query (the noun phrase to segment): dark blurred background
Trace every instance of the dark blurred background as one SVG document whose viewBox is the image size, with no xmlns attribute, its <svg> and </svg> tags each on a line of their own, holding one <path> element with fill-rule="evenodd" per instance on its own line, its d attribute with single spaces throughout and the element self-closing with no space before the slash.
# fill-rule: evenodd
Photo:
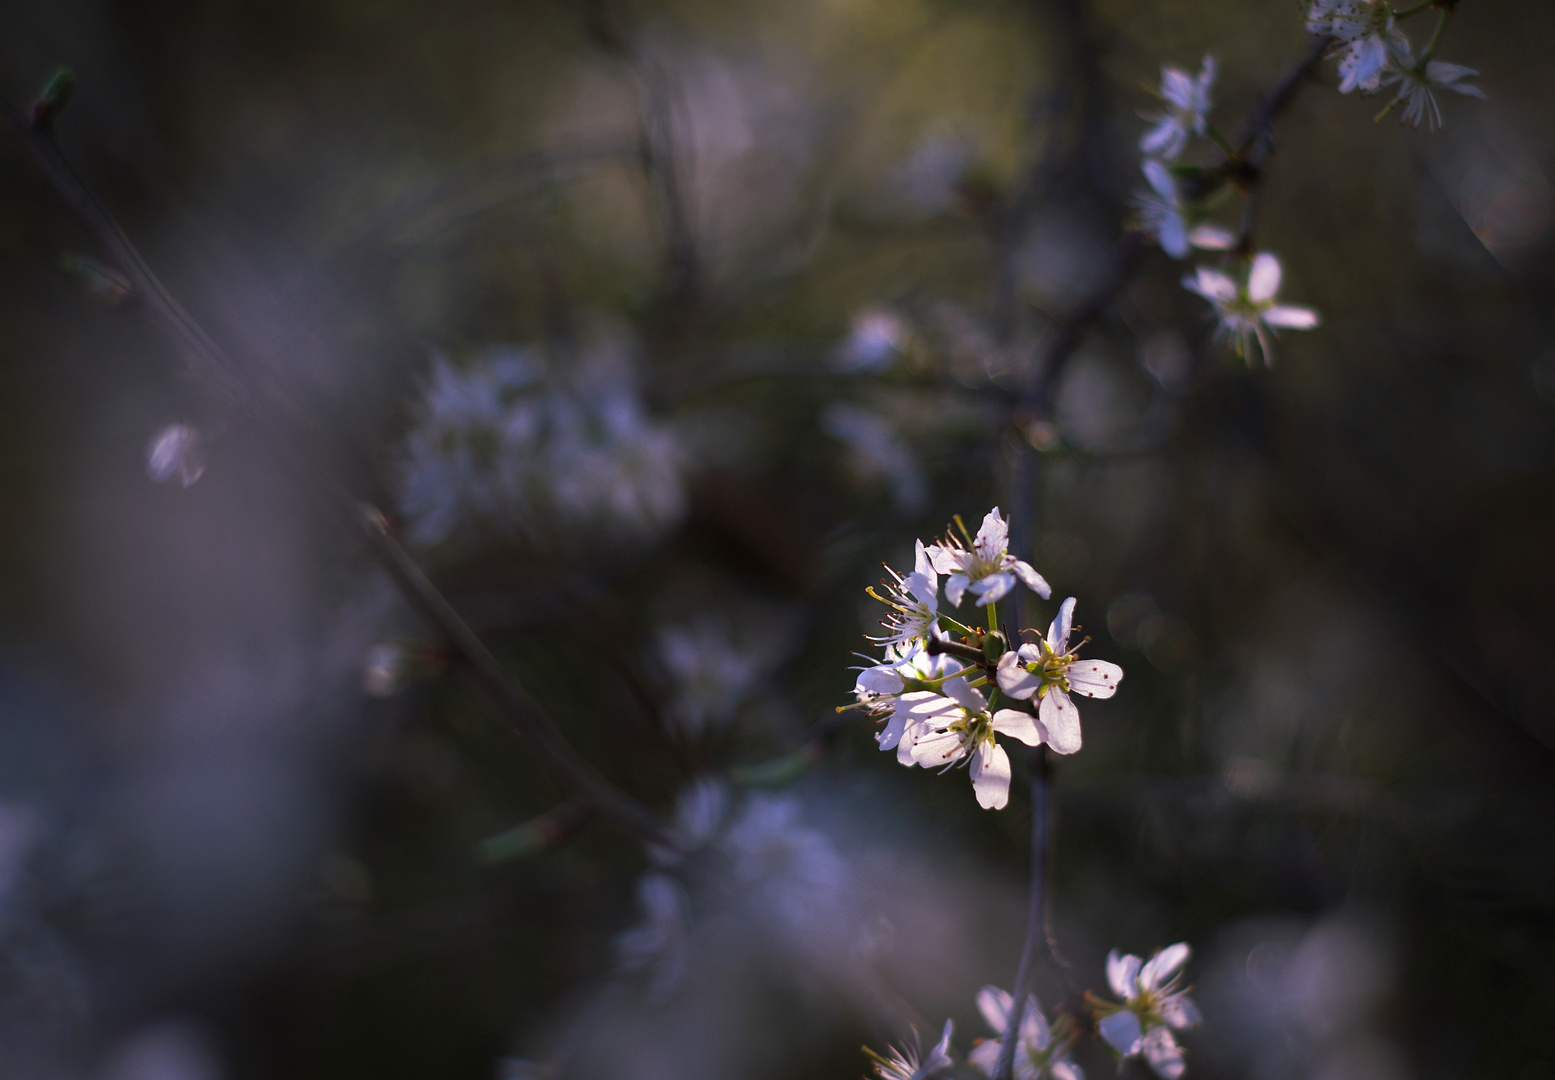
<svg viewBox="0 0 1555 1080">
<path fill-rule="evenodd" d="M 22 108 L 61 64 L 77 78 L 57 139 L 172 291 L 241 365 L 279 386 L 326 468 L 392 514 L 457 607 L 612 781 L 666 813 L 696 777 L 722 777 L 733 862 L 657 869 L 640 844 L 583 813 L 471 693 L 458 664 L 296 482 L 294 470 L 183 367 L 164 326 L 11 138 L 0 167 L 0 1077 L 170 1080 L 282 1077 L 858 1077 L 860 1052 L 955 1018 L 963 1050 L 982 1031 L 974 991 L 1011 980 L 1022 935 L 1029 824 L 1022 782 L 1005 812 L 979 811 L 963 777 L 900 769 L 845 703 L 879 609 L 862 591 L 948 524 L 1003 505 L 1025 550 L 1127 681 L 1113 701 L 1082 703 L 1086 749 L 1056 766 L 1053 925 L 1079 980 L 1100 990 L 1104 955 L 1188 940 L 1204 1026 L 1187 1037 L 1190 1078 L 1555 1078 L 1555 565 L 1555 64 L 1555 8 L 1523 0 L 1464 0 L 1439 56 L 1478 68 L 1488 101 L 1448 96 L 1439 136 L 1372 119 L 1385 100 L 1341 96 L 1329 61 L 1277 121 L 1256 235 L 1286 266 L 1282 297 L 1322 312 L 1319 330 L 1282 336 L 1269 371 L 1230 358 L 1179 264 L 1152 247 L 1108 290 L 1140 177 L 1136 147 L 1161 64 L 1220 58 L 1215 118 L 1231 131 L 1308 42 L 1293 0 L 812 0 L 793 4 L 486 2 L 57 3 L 7 5 L 0 35 L 0 91 Z M 205 473 L 191 487 L 147 478 L 147 446 L 171 423 L 199 432 Z M 679 899 L 636 939 L 645 870 Z M 1061 370 L 1040 370 L 1058 334 L 1079 326 Z M 1090 1041 L 1077 1054 L 1096 1079 L 1115 1067 Z M 1067 993 L 1050 966 L 1037 979 L 1044 1003 Z M 1056 606 L 1025 597 L 1029 625 L 1045 626 Z"/>
</svg>

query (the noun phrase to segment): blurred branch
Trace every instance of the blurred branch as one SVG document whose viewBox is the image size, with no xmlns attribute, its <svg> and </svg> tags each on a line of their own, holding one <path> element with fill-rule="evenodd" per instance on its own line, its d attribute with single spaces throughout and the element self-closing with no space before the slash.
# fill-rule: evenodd
<svg viewBox="0 0 1555 1080">
<path fill-rule="evenodd" d="M 1012 1080 L 1016 1050 L 1020 1040 L 1020 1032 L 1030 990 L 1037 949 L 1044 944 L 1051 945 L 1047 916 L 1047 891 L 1046 886 L 1049 857 L 1049 768 L 1046 747 L 1038 745 L 1029 754 L 1029 772 L 1031 787 L 1031 870 L 1027 933 L 1011 992 L 1012 1002 L 992 1080 Z"/>
<path fill-rule="evenodd" d="M 566 785 L 621 830 L 660 845 L 666 842 L 662 827 L 647 808 L 615 786 L 577 753 L 542 707 L 504 668 L 390 532 L 382 513 L 360 503 L 318 462 L 296 408 L 277 389 L 239 368 L 163 285 L 113 216 L 71 167 L 47 128 L 40 128 L 8 102 L 0 102 L 0 118 L 21 140 L 48 181 L 114 255 L 138 292 L 173 334 L 193 375 L 204 385 L 214 389 L 225 404 L 251 417 L 258 431 L 292 468 L 297 480 L 340 525 L 365 537 L 369 548 L 411 607 L 439 629 L 460 653 L 494 709 Z"/>
</svg>

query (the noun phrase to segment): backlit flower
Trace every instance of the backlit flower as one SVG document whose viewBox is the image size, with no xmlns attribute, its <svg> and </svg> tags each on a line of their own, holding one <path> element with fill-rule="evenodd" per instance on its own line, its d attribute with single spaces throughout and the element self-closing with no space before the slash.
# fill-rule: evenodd
<svg viewBox="0 0 1555 1080">
<path fill-rule="evenodd" d="M 1379 84 L 1384 87 L 1398 85 L 1398 94 L 1388 107 L 1402 106 L 1400 121 L 1417 128 L 1424 124 L 1428 133 L 1433 134 L 1442 128 L 1443 122 L 1441 109 L 1432 91 L 1443 90 L 1484 99 L 1485 94 L 1479 87 L 1460 81 L 1478 75 L 1477 70 L 1465 66 L 1432 60 L 1424 65 L 1424 70 L 1414 61 L 1406 47 L 1393 56 Z"/>
<path fill-rule="evenodd" d="M 1120 955 L 1114 949 L 1107 958 L 1107 978 L 1112 991 L 1124 1000 L 1120 1005 L 1101 1004 L 1102 1009 L 1112 1009 L 1099 1019 L 1098 1028 L 1104 1039 L 1125 1057 L 1141 1054 L 1162 1080 L 1178 1080 L 1185 1068 L 1183 1053 L 1171 1031 L 1194 1027 L 1202 1020 L 1199 1011 L 1180 984 L 1184 966 L 1191 952 L 1187 943 L 1177 943 L 1158 952 L 1147 961 L 1133 955 Z"/>
<path fill-rule="evenodd" d="M 1182 202 L 1170 172 L 1159 160 L 1145 159 L 1142 167 L 1153 193 L 1142 193 L 1135 196 L 1141 229 L 1155 237 L 1161 248 L 1174 258 L 1185 258 L 1192 247 L 1208 250 L 1228 250 L 1236 244 L 1236 237 L 1226 229 L 1210 224 L 1192 225 L 1192 210 Z"/>
<path fill-rule="evenodd" d="M 1072 597 L 1065 600 L 1043 640 L 1004 654 L 1000 659 L 996 673 L 998 685 L 1005 694 L 1018 700 L 1039 699 L 1038 714 L 1044 740 L 1056 753 L 1070 754 L 1081 748 L 1081 730 L 1078 710 L 1069 695 L 1073 693 L 1089 697 L 1110 698 L 1123 678 L 1123 671 L 1118 665 L 1102 660 L 1079 660 L 1076 654 L 1081 642 L 1071 648 L 1069 642 L 1076 599 Z"/>
<path fill-rule="evenodd" d="M 1236 354 L 1251 363 L 1255 341 L 1266 365 L 1272 365 L 1271 340 L 1274 328 L 1311 329 L 1318 325 L 1319 316 L 1310 308 L 1277 304 L 1275 298 L 1283 272 L 1276 257 L 1268 253 L 1260 253 L 1251 263 L 1245 282 L 1239 282 L 1221 271 L 1200 267 L 1194 276 L 1182 278 L 1182 286 L 1208 300 L 1214 307 L 1219 320 L 1217 333 L 1230 341 Z"/>
<path fill-rule="evenodd" d="M 904 576 L 886 566 L 894 582 L 885 585 L 886 595 L 882 596 L 872 588 L 867 590 L 870 595 L 891 608 L 881 623 L 889 633 L 873 640 L 888 645 L 905 645 L 914 641 L 926 640 L 937 619 L 938 575 L 928 550 L 920 540 L 915 542 L 915 567 L 913 572 Z"/>
<path fill-rule="evenodd" d="M 1018 1080 L 1084 1080 L 1083 1070 L 1068 1059 L 1065 1046 L 1054 1044 L 1052 1031 L 1035 998 L 1029 995 L 1022 1016 L 1014 1060 L 1014 1077 Z M 981 1041 L 967 1058 L 986 1074 L 993 1076 L 1002 1047 L 1002 1037 L 1008 1026 L 1013 999 L 1008 992 L 993 986 L 985 986 L 977 994 L 977 1004 L 985 1020 L 1000 1037 Z"/>
<path fill-rule="evenodd" d="M 945 595 L 952 605 L 959 607 L 964 593 L 970 590 L 977 598 L 977 606 L 985 606 L 1001 599 L 1011 591 L 1018 580 L 1045 599 L 1051 595 L 1051 587 L 1029 564 L 1008 553 L 1008 523 L 1002 519 L 997 506 L 986 515 L 970 548 L 963 546 L 959 539 L 951 536 L 943 543 L 925 549 L 934 569 L 949 576 L 945 585 Z"/>
<path fill-rule="evenodd" d="M 990 714 L 985 698 L 959 678 L 943 685 L 944 696 L 927 693 L 904 694 L 900 700 L 907 711 L 903 740 L 912 735 L 911 758 L 922 767 L 950 767 L 965 759 L 979 805 L 986 809 L 999 809 L 1007 804 L 1012 769 L 1007 753 L 995 737 L 1002 733 L 1030 746 L 1038 746 L 1044 739 L 1034 717 L 1023 711 L 1004 709 Z"/>
<path fill-rule="evenodd" d="M 1390 0 L 1316 0 L 1308 10 L 1307 27 L 1311 33 L 1332 38 L 1338 43 L 1340 92 L 1347 93 L 1357 90 L 1368 93 L 1377 89 L 1391 51 L 1402 46 L 1407 49 L 1407 40 L 1397 28 Z"/>
<path fill-rule="evenodd" d="M 1207 129 L 1207 114 L 1210 108 L 1210 92 L 1216 76 L 1216 60 L 1207 54 L 1197 77 L 1172 66 L 1164 66 L 1159 94 L 1166 106 L 1163 111 L 1145 116 L 1156 125 L 1141 138 L 1140 149 L 1144 154 L 1172 160 L 1180 155 L 1190 135 L 1203 135 Z"/>
<path fill-rule="evenodd" d="M 947 1019 L 940 1041 L 923 1057 L 914 1031 L 914 1046 L 902 1048 L 889 1047 L 887 1056 L 882 1056 L 867 1048 L 865 1050 L 874 1063 L 876 1077 L 880 1080 L 924 1080 L 950 1067 L 952 1063 L 948 1051 L 953 1031 L 953 1022 Z"/>
</svg>

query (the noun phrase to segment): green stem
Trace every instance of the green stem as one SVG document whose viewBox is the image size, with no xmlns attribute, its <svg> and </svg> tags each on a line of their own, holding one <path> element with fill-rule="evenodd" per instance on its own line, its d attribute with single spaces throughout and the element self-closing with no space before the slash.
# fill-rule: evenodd
<svg viewBox="0 0 1555 1080">
<path fill-rule="evenodd" d="M 1449 20 L 1453 10 L 1449 7 L 1442 10 L 1432 36 L 1418 59 L 1415 70 L 1423 75 L 1443 37 Z"/>
<path fill-rule="evenodd" d="M 1206 134 L 1226 155 L 1229 160 L 1236 160 L 1238 156 L 1236 151 L 1227 138 L 1212 124 L 1208 124 L 1206 128 Z"/>
<path fill-rule="evenodd" d="M 988 628 L 990 632 L 997 632 L 999 628 L 997 616 L 997 603 L 989 603 L 986 608 L 987 614 Z"/>
<path fill-rule="evenodd" d="M 1393 10 L 1393 15 L 1396 20 L 1402 20 L 1419 13 L 1431 7 L 1436 0 L 1424 0 L 1424 2 L 1416 4 L 1402 10 L 1396 9 Z"/>
</svg>

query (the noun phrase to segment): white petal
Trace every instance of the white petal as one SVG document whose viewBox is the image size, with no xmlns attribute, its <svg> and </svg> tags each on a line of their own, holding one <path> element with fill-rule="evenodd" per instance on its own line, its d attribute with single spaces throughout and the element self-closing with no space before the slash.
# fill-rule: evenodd
<svg viewBox="0 0 1555 1080">
<path fill-rule="evenodd" d="M 1186 139 L 1182 127 L 1174 117 L 1166 117 L 1142 137 L 1139 146 L 1142 153 L 1146 155 L 1156 155 L 1168 159 L 1176 158 L 1181 152 Z"/>
<path fill-rule="evenodd" d="M 1156 236 L 1162 250 L 1175 259 L 1183 259 L 1188 255 L 1190 247 L 1185 225 L 1179 216 L 1173 214 L 1159 220 Z"/>
<path fill-rule="evenodd" d="M 1015 560 L 1011 568 L 1014 572 L 1027 587 L 1044 599 L 1051 598 L 1051 587 L 1046 581 L 1030 564 L 1020 560 Z"/>
<path fill-rule="evenodd" d="M 1172 104 L 1184 109 L 1192 107 L 1195 88 L 1193 77 L 1183 70 L 1163 65 L 1160 93 L 1162 97 Z"/>
<path fill-rule="evenodd" d="M 1201 267 L 1197 269 L 1194 284 L 1189 287 L 1213 302 L 1231 302 L 1236 300 L 1238 293 L 1238 286 L 1229 276 L 1217 270 Z"/>
<path fill-rule="evenodd" d="M 977 606 L 984 607 L 1001 599 L 1013 589 L 1016 581 L 1014 574 L 1007 572 L 997 572 L 971 583 L 970 588 L 978 597 Z"/>
<path fill-rule="evenodd" d="M 1042 741 L 1043 735 L 1033 716 L 1026 712 L 1017 710 L 1004 709 L 993 713 L 992 726 L 995 731 L 1014 738 L 1028 746 L 1038 746 Z"/>
<path fill-rule="evenodd" d="M 1096 698 L 1110 698 L 1115 692 L 1123 677 L 1123 670 L 1116 664 L 1099 660 L 1081 660 L 1071 665 L 1067 673 L 1070 692 Z"/>
<path fill-rule="evenodd" d="M 1155 1026 L 1150 1029 L 1143 1040 L 1142 1051 L 1151 1068 L 1164 1080 L 1177 1080 L 1185 1070 L 1184 1057 L 1169 1029 L 1163 1026 Z"/>
<path fill-rule="evenodd" d="M 1047 642 L 1054 652 L 1061 654 L 1065 652 L 1072 627 L 1073 612 L 1076 604 L 1076 598 L 1070 597 L 1063 602 L 1059 612 L 1051 623 L 1047 635 Z"/>
<path fill-rule="evenodd" d="M 947 1019 L 943 1029 L 941 1038 L 923 1062 L 923 1070 L 926 1074 L 930 1072 L 950 1065 L 948 1050 L 953 1033 L 953 1020 Z"/>
<path fill-rule="evenodd" d="M 904 685 L 901 675 L 892 665 L 881 665 L 863 670 L 857 678 L 855 691 L 891 695 L 900 693 Z"/>
<path fill-rule="evenodd" d="M 948 681 L 942 685 L 942 691 L 965 709 L 974 713 L 980 713 L 986 710 L 987 703 L 980 691 L 968 685 L 966 678 L 959 678 Z"/>
<path fill-rule="evenodd" d="M 1038 1002 L 1034 996 L 1028 995 L 1026 1008 L 1022 1017 L 1019 1043 L 1023 1047 L 1028 1047 L 1040 1052 L 1047 1049 L 1051 1041 L 1051 1030 Z"/>
<path fill-rule="evenodd" d="M 1313 309 L 1296 306 L 1275 306 L 1264 312 L 1262 317 L 1267 324 L 1280 327 L 1305 330 L 1315 328 L 1319 323 L 1319 316 Z"/>
<path fill-rule="evenodd" d="M 964 593 L 968 586 L 969 581 L 965 573 L 955 572 L 947 580 L 945 586 L 945 596 L 952 606 L 959 607 Z"/>
<path fill-rule="evenodd" d="M 919 538 L 915 543 L 915 554 L 914 573 L 922 575 L 926 578 L 933 578 L 936 573 L 936 569 L 927 549 Z"/>
<path fill-rule="evenodd" d="M 1001 518 L 999 507 L 993 507 L 985 517 L 974 540 L 974 548 L 984 562 L 993 563 L 1008 547 L 1008 524 Z"/>
<path fill-rule="evenodd" d="M 1083 1071 L 1078 1065 L 1066 1060 L 1057 1060 L 1050 1063 L 1050 1071 L 1055 1080 L 1085 1080 Z"/>
<path fill-rule="evenodd" d="M 1002 1045 L 1002 1039 L 988 1039 L 975 1046 L 967 1055 L 969 1061 L 987 1075 L 991 1076 L 995 1070 Z"/>
<path fill-rule="evenodd" d="M 1119 1053 L 1126 1057 L 1139 1052 L 1142 1040 L 1142 1032 L 1138 1017 L 1133 1013 L 1125 1010 L 1103 1017 L 1098 1023 L 1098 1029 L 1103 1038 Z"/>
<path fill-rule="evenodd" d="M 1178 201 L 1175 185 L 1168 169 L 1159 161 L 1148 157 L 1142 164 L 1142 169 L 1150 185 L 1163 200 L 1170 204 L 1174 204 Z"/>
<path fill-rule="evenodd" d="M 1196 1026 L 1202 1021 L 1202 1017 L 1194 1002 L 1184 994 L 1175 994 L 1160 1001 L 1159 1012 L 1168 1025 L 1174 1028 L 1188 1028 Z"/>
<path fill-rule="evenodd" d="M 889 750 L 900 746 L 909 721 L 909 716 L 905 712 L 898 710 L 891 718 L 884 729 L 876 734 L 876 741 L 882 750 Z"/>
<path fill-rule="evenodd" d="M 1204 250 L 1229 250 L 1237 245 L 1237 238 L 1236 234 L 1222 227 L 1211 224 L 1199 224 L 1188 234 L 1187 241 L 1192 247 Z"/>
<path fill-rule="evenodd" d="M 1043 725 L 1045 740 L 1056 754 L 1070 754 L 1078 751 L 1082 744 L 1079 711 L 1064 691 L 1054 687 L 1044 695 L 1039 706 L 1039 719 Z"/>
<path fill-rule="evenodd" d="M 979 1010 L 991 1029 L 1002 1037 L 1008 1023 L 1008 1017 L 1012 1002 L 1011 993 L 991 985 L 986 985 L 978 993 L 976 999 Z"/>
<path fill-rule="evenodd" d="M 1011 777 L 1011 768 L 1008 756 L 1002 746 L 995 743 L 983 745 L 974 755 L 970 764 L 971 778 L 979 805 L 986 809 L 1001 809 L 1007 804 Z"/>
<path fill-rule="evenodd" d="M 1257 303 L 1264 303 L 1272 299 L 1278 290 L 1282 274 L 1278 259 L 1272 253 L 1264 252 L 1256 256 L 1249 273 L 1247 291 L 1249 299 Z"/>
<path fill-rule="evenodd" d="M 960 569 L 960 560 L 955 549 L 939 545 L 929 545 L 924 549 L 930 564 L 937 573 L 946 574 L 953 573 Z"/>
<path fill-rule="evenodd" d="M 939 768 L 958 760 L 965 755 L 965 747 L 960 734 L 956 732 L 925 730 L 914 740 L 911 751 L 913 761 L 924 768 Z"/>
<path fill-rule="evenodd" d="M 1041 683 L 1040 678 L 1028 672 L 1020 662 L 1020 657 L 1015 651 L 1007 652 L 1001 657 L 996 670 L 997 685 L 1004 694 L 1017 700 L 1027 700 L 1037 691 Z"/>
<path fill-rule="evenodd" d="M 1106 961 L 1106 972 L 1109 985 L 1115 994 L 1126 1000 L 1131 1000 L 1137 993 L 1135 982 L 1142 962 L 1139 957 L 1131 954 L 1121 955 L 1115 950 L 1111 950 Z"/>
<path fill-rule="evenodd" d="M 1166 984 L 1182 967 L 1188 959 L 1191 951 L 1187 943 L 1180 942 L 1164 948 L 1143 965 L 1139 973 L 1139 984 L 1141 989 L 1148 992 Z"/>
</svg>

